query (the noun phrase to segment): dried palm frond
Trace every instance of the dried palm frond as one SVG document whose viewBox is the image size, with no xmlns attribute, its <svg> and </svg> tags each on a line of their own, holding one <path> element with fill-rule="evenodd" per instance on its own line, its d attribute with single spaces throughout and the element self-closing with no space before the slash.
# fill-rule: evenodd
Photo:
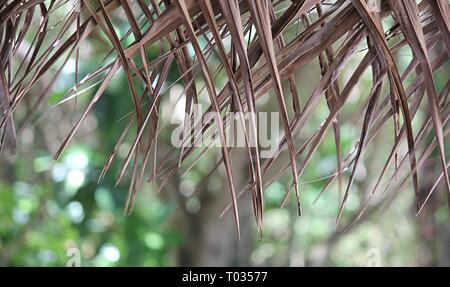
<svg viewBox="0 0 450 287">
<path fill-rule="evenodd" d="M 134 115 L 122 133 L 101 174 L 101 179 L 108 170 L 124 137 L 136 126 L 134 141 L 122 165 L 117 182 L 121 181 L 131 162 L 131 180 L 126 210 L 131 210 L 150 157 L 157 144 L 161 89 L 167 78 L 170 67 L 176 65 L 185 88 L 186 114 L 182 142 L 192 142 L 190 135 L 198 131 L 218 135 L 222 144 L 222 156 L 217 166 L 224 164 L 232 203 L 234 214 L 239 235 L 238 198 L 246 192 L 251 193 L 257 226 L 262 229 L 265 188 L 290 168 L 292 176 L 292 186 L 287 190 L 282 204 L 286 203 L 294 189 L 300 214 L 301 191 L 299 180 L 331 127 L 335 138 L 337 158 L 336 172 L 329 178 L 321 195 L 337 180 L 339 187 L 343 185 L 344 170 L 352 169 L 341 201 L 337 221 L 341 217 L 365 148 L 390 121 L 394 122 L 395 138 L 391 145 L 391 151 L 356 219 L 360 218 L 376 192 L 383 186 L 382 181 L 391 166 L 395 166 L 394 173 L 385 184 L 386 188 L 396 186 L 398 191 L 411 177 L 416 197 L 417 213 L 426 202 L 421 202 L 419 195 L 419 172 L 434 150 L 438 151 L 442 175 L 438 178 L 430 194 L 442 178 L 445 182 L 450 206 L 450 185 L 445 145 L 448 135 L 450 78 L 441 91 L 436 90 L 435 73 L 450 61 L 450 7 L 447 0 L 338 0 L 334 1 L 308 0 L 136 0 L 79 0 L 0 0 L 0 59 L 2 66 L 0 77 L 1 147 L 15 148 L 17 126 L 19 131 L 27 125 L 43 104 L 68 59 L 75 59 L 78 67 L 80 45 L 95 33 L 102 32 L 111 46 L 105 48 L 109 56 L 81 81 L 76 74 L 73 99 L 81 88 L 88 88 L 97 80 L 99 86 L 79 119 L 67 136 L 55 156 L 59 158 L 88 114 L 100 99 L 116 74 L 121 70 L 127 75 Z M 248 129 L 240 119 L 245 131 L 250 177 L 239 193 L 235 185 L 230 154 L 234 149 L 227 147 L 225 131 L 230 122 L 222 113 L 227 110 L 256 113 L 258 100 L 272 89 L 282 121 L 284 136 L 280 139 L 277 150 L 270 159 L 261 159 L 259 147 L 249 146 L 250 136 L 257 138 L 257 117 L 251 117 Z M 340 114 L 365 73 L 371 70 L 371 89 L 363 110 L 353 112 L 363 118 L 360 137 L 354 151 L 343 155 L 340 137 L 341 123 Z M 180 149 L 173 149 L 159 166 L 153 165 L 151 180 L 161 180 L 161 186 L 188 161 L 198 162 L 210 148 L 186 144 Z M 294 77 L 310 62 L 320 65 L 321 77 L 313 92 L 302 105 L 296 89 L 303 84 Z M 204 83 L 211 104 L 205 112 L 206 121 L 194 122 L 193 107 L 200 95 L 199 83 Z M 310 125 L 312 117 L 322 99 L 326 101 L 329 112 L 326 119 L 312 135 L 305 136 L 305 127 Z M 217 72 L 207 60 L 213 52 L 217 52 L 220 63 L 219 70 L 225 69 L 227 84 L 217 91 Z M 409 49 L 413 56 L 406 69 L 400 70 L 393 54 L 400 49 Z M 15 122 L 14 113 L 24 100 L 32 103 L 27 117 L 20 123 Z M 129 30 L 121 39 L 114 28 L 114 22 L 121 17 L 129 24 Z M 160 43 L 160 55 L 149 61 L 146 48 L 156 43 Z M 275 162 L 281 161 L 285 149 L 290 158 L 281 170 L 275 170 Z M 62 19 L 54 19 L 55 11 L 64 8 L 68 11 Z M 343 86 L 342 81 L 344 68 L 352 72 Z M 400 145 L 407 142 L 408 151 L 402 159 Z M 30 91 L 38 84 L 43 87 L 38 95 Z M 422 120 L 416 116 L 419 110 L 430 115 Z M 140 95 L 136 87 L 138 83 L 145 88 Z M 283 89 L 283 82 L 288 83 L 290 93 Z M 430 134 L 434 137 L 430 144 L 426 140 Z M 418 133 L 413 130 L 413 123 L 419 127 Z M 410 168 L 401 168 L 408 161 Z"/>
</svg>

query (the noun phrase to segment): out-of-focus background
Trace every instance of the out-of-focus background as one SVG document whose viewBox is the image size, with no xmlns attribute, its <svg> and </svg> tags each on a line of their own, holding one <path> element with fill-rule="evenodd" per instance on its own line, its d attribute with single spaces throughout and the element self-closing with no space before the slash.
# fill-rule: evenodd
<svg viewBox="0 0 450 287">
<path fill-rule="evenodd" d="M 174 174 L 161 192 L 157 192 L 160 183 L 146 183 L 141 187 L 133 214 L 126 216 L 123 210 L 128 190 L 127 178 L 114 188 L 121 162 L 116 160 L 103 180 L 97 183 L 98 177 L 133 108 L 126 77 L 119 73 L 87 119 L 60 160 L 54 161 L 53 156 L 97 87 L 93 88 L 62 104 L 58 104 L 73 85 L 76 61 L 68 61 L 40 112 L 28 127 L 22 130 L 16 155 L 2 154 L 0 173 L 0 266 L 65 266 L 78 250 L 81 266 L 182 266 L 187 265 L 224 266 L 421 266 L 450 265 L 450 226 L 444 188 L 438 187 L 420 216 L 415 216 L 414 192 L 409 182 L 393 201 L 390 196 L 386 201 L 378 194 L 365 216 L 344 232 L 337 232 L 336 217 L 338 209 L 337 188 L 334 184 L 316 201 L 317 197 L 335 168 L 336 156 L 335 144 L 331 131 L 303 175 L 300 188 L 303 201 L 303 217 L 298 217 L 294 200 L 281 210 L 278 205 L 292 182 L 289 172 L 266 189 L 263 237 L 259 236 L 255 226 L 250 198 L 244 196 L 239 202 L 242 236 L 241 242 L 237 240 L 232 213 L 219 216 L 230 200 L 223 168 L 210 174 L 220 155 L 220 149 L 214 149 L 186 175 Z M 393 128 L 389 127 L 368 146 L 349 197 L 344 219 L 351 219 L 350 214 L 357 211 L 375 182 L 373 171 L 381 169 L 393 140 Z M 178 70 L 173 66 L 162 94 L 161 116 L 166 125 L 161 131 L 157 153 L 160 160 L 170 151 L 171 118 L 182 115 L 184 108 L 177 100 L 183 89 L 179 82 Z M 353 94 L 342 114 L 342 149 L 346 155 L 358 141 L 361 123 L 352 112 L 366 100 L 370 84 L 370 71 Z M 92 35 L 80 48 L 79 74 L 84 75 L 93 70 L 107 53 L 103 47 L 105 35 Z M 318 63 L 307 66 L 296 75 L 301 102 L 305 102 L 319 79 Z M 238 149 L 231 154 L 238 187 L 243 185 L 248 173 L 245 152 Z M 439 167 L 430 165 L 420 171 L 421 189 L 428 190 L 438 175 Z M 305 132 L 313 132 L 329 112 L 324 99 Z M 276 105 L 271 93 L 258 102 L 259 111 L 276 111 Z M 439 92 L 450 76 L 449 64 L 439 71 L 436 84 Z M 401 68 L 411 59 L 410 51 L 402 49 L 395 55 Z M 118 148 L 118 159 L 125 159 L 131 143 L 130 137 Z M 156 58 L 160 48 L 154 44 L 146 52 Z M 128 26 L 116 21 L 118 34 L 124 34 Z M 16 115 L 18 119 L 27 116 L 18 108 Z M 341 81 L 345 84 L 345 71 Z"/>
</svg>

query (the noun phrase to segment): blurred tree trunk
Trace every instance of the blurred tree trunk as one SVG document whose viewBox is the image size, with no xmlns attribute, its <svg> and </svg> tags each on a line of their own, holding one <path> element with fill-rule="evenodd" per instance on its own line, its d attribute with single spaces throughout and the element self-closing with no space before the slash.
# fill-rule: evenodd
<svg viewBox="0 0 450 287">
<path fill-rule="evenodd" d="M 445 194 L 445 190 L 441 188 L 437 188 L 434 193 L 433 193 L 417 218 L 417 229 L 419 244 L 418 256 L 417 261 L 419 266 L 439 266 L 441 262 L 439 249 L 448 249 L 446 237 L 447 233 L 445 228 L 439 228 L 438 224 L 435 217 L 436 212 L 439 207 L 441 202 L 445 202 L 445 198 L 440 198 L 442 194 Z M 421 204 L 425 200 L 433 185 L 434 173 L 432 173 L 428 176 L 424 176 L 422 186 L 420 190 L 420 200 Z M 415 203 L 413 203 L 414 207 L 415 210 Z"/>
<path fill-rule="evenodd" d="M 182 218 L 175 224 L 180 228 L 184 238 L 177 255 L 177 265 L 182 266 L 248 266 L 252 248 L 255 232 L 252 227 L 254 219 L 250 197 L 244 197 L 238 200 L 241 231 L 241 241 L 237 240 L 236 227 L 233 212 L 227 212 L 221 219 L 219 217 L 224 208 L 231 202 L 231 198 L 227 182 L 224 173 L 221 177 L 221 187 L 219 191 L 214 192 L 208 189 L 207 185 L 197 187 L 202 190 L 197 190 L 201 205 L 199 212 L 193 214 L 184 209 Z M 232 155 L 234 177 L 236 189 L 239 192 L 247 173 L 246 156 L 237 150 Z"/>
</svg>

